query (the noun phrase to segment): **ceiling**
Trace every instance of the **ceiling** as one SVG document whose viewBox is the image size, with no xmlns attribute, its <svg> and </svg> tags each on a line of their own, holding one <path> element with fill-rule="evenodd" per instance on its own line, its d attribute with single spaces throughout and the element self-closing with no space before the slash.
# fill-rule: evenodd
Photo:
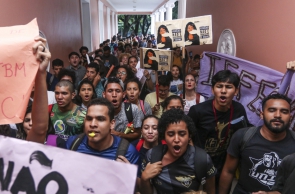
<svg viewBox="0 0 295 194">
<path fill-rule="evenodd" d="M 150 14 L 170 0 L 107 0 L 108 3 L 113 6 L 113 7 L 119 15 L 120 14 Z"/>
</svg>

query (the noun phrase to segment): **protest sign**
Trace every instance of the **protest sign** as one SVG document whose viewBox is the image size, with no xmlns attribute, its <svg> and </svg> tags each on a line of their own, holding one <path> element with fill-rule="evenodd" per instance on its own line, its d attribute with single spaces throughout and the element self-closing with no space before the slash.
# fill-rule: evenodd
<svg viewBox="0 0 295 194">
<path fill-rule="evenodd" d="M 140 62 L 141 66 L 139 66 L 143 69 L 155 70 L 162 71 L 170 71 L 172 62 L 172 51 L 166 50 L 155 49 L 145 48 L 141 48 L 140 57 Z"/>
<path fill-rule="evenodd" d="M 157 48 L 162 49 L 172 48 L 185 46 L 196 45 L 212 44 L 213 40 L 212 27 L 212 19 L 211 15 L 202 16 L 175 20 L 164 21 L 155 23 L 155 29 L 157 29 Z"/>
<path fill-rule="evenodd" d="M 34 38 L 39 35 L 39 31 L 36 18 L 28 24 L 9 27 L 0 27 L 0 44 L 1 48 L 0 57 L 0 81 L 2 85 L 0 89 L 0 124 L 20 123 L 23 119 L 35 77 L 39 65 L 36 58 L 33 54 L 32 47 L 34 44 Z"/>
<path fill-rule="evenodd" d="M 52 194 L 66 194 L 71 193 L 87 194 L 110 193 L 116 193 L 129 194 L 134 192 L 137 173 L 137 166 L 109 160 L 102 158 L 44 145 L 17 139 L 0 136 L 0 159 L 1 193 L 18 193 L 39 194 L 43 193 Z"/>
<path fill-rule="evenodd" d="M 227 69 L 238 74 L 240 77 L 240 83 L 237 96 L 233 99 L 244 105 L 249 121 L 254 125 L 261 124 L 259 115 L 261 111 L 261 100 L 273 92 L 278 91 L 284 74 L 282 73 L 261 65 L 232 56 L 213 52 L 204 52 L 201 60 L 201 64 L 199 77 L 197 91 L 199 93 L 206 97 L 210 97 L 212 95 L 211 88 L 212 78 L 214 74 L 221 70 Z M 292 110 L 294 116 L 295 109 L 295 98 L 294 100 L 295 92 L 295 77 L 290 77 L 291 82 L 289 82 L 286 88 L 290 88 L 286 92 L 288 96 L 292 98 Z M 291 119 L 291 123 L 293 123 L 290 128 L 294 129 L 295 117 L 293 116 Z M 285 91 L 281 92 L 285 94 Z"/>
</svg>

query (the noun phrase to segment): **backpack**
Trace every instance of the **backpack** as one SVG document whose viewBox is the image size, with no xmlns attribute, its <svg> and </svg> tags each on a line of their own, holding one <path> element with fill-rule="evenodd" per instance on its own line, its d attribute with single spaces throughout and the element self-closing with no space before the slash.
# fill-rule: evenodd
<svg viewBox="0 0 295 194">
<path fill-rule="evenodd" d="M 196 93 L 196 104 L 199 104 L 200 102 L 200 94 L 198 93 Z M 183 98 L 183 94 L 180 94 L 180 97 Z"/>
<path fill-rule="evenodd" d="M 206 151 L 196 146 L 194 146 L 195 148 L 194 165 L 195 175 L 197 180 L 203 185 L 206 183 L 207 169 L 207 155 Z M 154 163 L 160 161 L 161 161 L 164 155 L 167 150 L 167 146 L 163 145 L 157 145 L 156 147 L 152 148 L 151 157 L 151 161 L 149 162 Z"/>
<path fill-rule="evenodd" d="M 120 142 L 117 149 L 115 159 L 117 159 L 119 155 L 125 156 L 129 147 L 130 142 L 125 139 L 121 138 Z M 78 148 L 82 141 L 86 135 L 87 134 L 83 133 L 76 136 L 76 137 L 72 143 L 70 147 L 70 150 L 77 151 Z"/>
<path fill-rule="evenodd" d="M 249 141 L 254 135 L 260 127 L 261 126 L 257 127 L 253 127 L 255 126 L 248 128 L 248 130 L 245 130 L 242 141 L 240 142 L 239 146 L 240 154 L 243 151 L 246 145 Z M 290 133 L 294 140 L 295 140 L 295 132 L 290 130 Z"/>
<path fill-rule="evenodd" d="M 125 112 L 128 122 L 128 123 L 132 123 L 133 122 L 133 118 L 132 109 L 131 103 L 125 102 L 124 103 L 124 108 Z"/>
</svg>

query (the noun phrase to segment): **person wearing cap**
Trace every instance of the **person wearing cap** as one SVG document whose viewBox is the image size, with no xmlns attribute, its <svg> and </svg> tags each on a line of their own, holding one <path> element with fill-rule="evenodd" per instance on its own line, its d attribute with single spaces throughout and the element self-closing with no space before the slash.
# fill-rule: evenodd
<svg viewBox="0 0 295 194">
<path fill-rule="evenodd" d="M 112 103 L 115 109 L 115 125 L 112 129 L 112 134 L 128 140 L 133 141 L 140 138 L 141 134 L 140 130 L 142 122 L 144 116 L 142 112 L 138 109 L 137 105 L 130 103 L 123 103 L 123 98 L 125 98 L 124 84 L 121 80 L 115 77 L 110 77 L 105 83 L 104 88 L 103 97 Z"/>
</svg>

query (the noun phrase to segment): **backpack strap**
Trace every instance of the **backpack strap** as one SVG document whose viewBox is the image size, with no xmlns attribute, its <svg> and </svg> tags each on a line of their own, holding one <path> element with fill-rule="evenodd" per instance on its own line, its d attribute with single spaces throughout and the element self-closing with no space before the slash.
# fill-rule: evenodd
<svg viewBox="0 0 295 194">
<path fill-rule="evenodd" d="M 207 172 L 207 155 L 206 151 L 194 145 L 195 149 L 194 165 L 196 178 L 203 186 L 206 182 Z"/>
<path fill-rule="evenodd" d="M 255 126 L 251 127 L 246 130 L 245 130 L 242 141 L 240 142 L 239 149 L 241 154 L 241 151 L 243 151 L 247 143 L 254 135 L 258 129 L 260 127 L 256 127 Z"/>
<path fill-rule="evenodd" d="M 56 141 L 58 136 L 56 135 L 48 135 L 47 138 L 46 145 L 48 145 L 56 147 L 57 145 Z"/>
<path fill-rule="evenodd" d="M 139 151 L 140 151 L 141 147 L 142 147 L 144 142 L 144 138 L 141 138 L 137 144 L 136 146 L 136 150 Z"/>
<path fill-rule="evenodd" d="M 129 143 L 130 145 L 129 141 L 125 140 L 127 139 L 121 138 L 120 142 L 117 149 L 115 159 L 117 159 L 119 155 L 125 156 L 129 147 Z"/>
<path fill-rule="evenodd" d="M 160 161 L 161 161 L 167 149 L 167 146 L 165 146 L 161 144 L 158 145 L 152 148 L 151 155 L 151 161 L 149 162 L 154 163 Z"/>
<path fill-rule="evenodd" d="M 290 133 L 294 140 L 295 140 L 295 132 L 291 130 L 289 130 Z"/>
<path fill-rule="evenodd" d="M 125 102 L 124 103 L 124 108 L 127 119 L 130 124 L 133 120 L 133 117 L 131 103 Z"/>
<path fill-rule="evenodd" d="M 144 101 L 142 100 L 140 100 L 140 105 L 142 112 L 143 110 L 144 115 L 146 115 L 145 109 L 144 106 Z"/>
<path fill-rule="evenodd" d="M 83 133 L 78 135 L 77 135 L 73 142 L 72 143 L 70 147 L 70 150 L 76 151 L 81 143 L 83 139 L 86 135 L 87 134 Z"/>
<path fill-rule="evenodd" d="M 198 93 L 196 93 L 196 104 L 199 104 L 200 102 L 200 94 Z"/>
</svg>

